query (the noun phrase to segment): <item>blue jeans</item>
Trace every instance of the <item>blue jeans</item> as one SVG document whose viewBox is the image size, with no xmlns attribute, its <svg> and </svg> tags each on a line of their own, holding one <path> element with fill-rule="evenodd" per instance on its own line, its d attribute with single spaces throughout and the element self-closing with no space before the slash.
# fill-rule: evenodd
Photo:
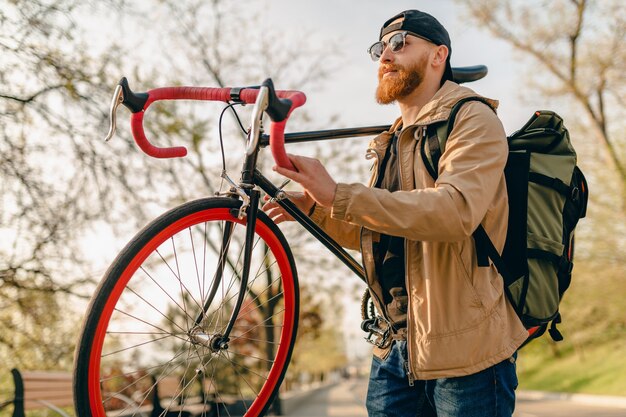
<svg viewBox="0 0 626 417">
<path fill-rule="evenodd" d="M 468 376 L 430 380 L 417 380 L 410 387 L 406 372 L 407 354 L 406 341 L 394 341 L 390 355 L 384 360 L 373 357 L 366 403 L 369 417 L 508 417 L 512 416 L 515 405 L 515 391 L 517 383 L 515 356 L 480 372 Z"/>
</svg>

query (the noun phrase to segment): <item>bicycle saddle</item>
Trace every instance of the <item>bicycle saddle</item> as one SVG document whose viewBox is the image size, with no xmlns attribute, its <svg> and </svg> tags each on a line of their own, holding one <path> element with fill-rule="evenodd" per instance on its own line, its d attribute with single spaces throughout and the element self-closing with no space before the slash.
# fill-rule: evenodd
<svg viewBox="0 0 626 417">
<path fill-rule="evenodd" d="M 487 75 L 488 69 L 485 65 L 475 65 L 477 66 L 456 67 L 452 67 L 453 81 L 459 84 L 469 82 L 476 81 L 483 78 Z"/>
</svg>

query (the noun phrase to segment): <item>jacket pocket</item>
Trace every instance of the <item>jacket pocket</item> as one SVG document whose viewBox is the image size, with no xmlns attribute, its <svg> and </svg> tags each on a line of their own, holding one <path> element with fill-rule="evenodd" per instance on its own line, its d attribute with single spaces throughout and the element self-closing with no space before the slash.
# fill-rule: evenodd
<svg viewBox="0 0 626 417">
<path fill-rule="evenodd" d="M 475 258 L 476 256 L 474 246 L 473 239 L 469 240 L 465 240 L 454 245 L 453 250 L 455 254 L 458 265 L 457 269 L 467 285 L 469 292 L 473 298 L 473 302 L 483 310 L 483 314 L 486 315 L 483 302 L 476 288 L 475 278 L 478 278 L 477 268 L 475 264 Z"/>
<path fill-rule="evenodd" d="M 478 326 L 487 319 L 487 311 L 476 289 L 473 284 L 467 268 L 461 257 L 461 245 L 456 243 L 439 243 L 437 247 L 430 247 L 428 252 L 437 253 L 437 257 L 431 257 L 430 262 L 437 267 L 432 270 L 433 276 L 426 281 L 426 285 L 432 287 L 426 290 L 432 299 L 424 305 L 418 315 L 425 324 L 427 324 L 425 338 L 433 340 L 439 338 L 466 332 Z"/>
</svg>

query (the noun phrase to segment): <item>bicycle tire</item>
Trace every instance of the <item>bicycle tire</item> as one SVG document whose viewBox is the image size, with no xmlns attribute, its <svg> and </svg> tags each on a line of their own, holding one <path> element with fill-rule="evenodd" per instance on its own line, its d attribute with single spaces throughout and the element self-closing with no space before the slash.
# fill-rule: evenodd
<svg viewBox="0 0 626 417">
<path fill-rule="evenodd" d="M 120 253 L 106 272 L 89 305 L 76 350 L 74 373 L 74 394 L 77 417 L 105 417 L 112 414 L 133 416 L 153 409 L 155 382 L 174 375 L 179 381 L 176 393 L 165 400 L 165 415 L 184 413 L 192 399 L 203 415 L 256 417 L 264 414 L 272 404 L 287 369 L 295 341 L 298 319 L 299 295 L 297 274 L 294 259 L 284 236 L 273 221 L 262 212 L 258 213 L 255 231 L 254 249 L 246 298 L 232 332 L 228 349 L 216 349 L 198 338 L 219 334 L 230 316 L 229 309 L 238 290 L 237 271 L 242 262 L 242 238 L 245 234 L 245 221 L 235 217 L 242 202 L 232 198 L 206 198 L 181 205 L 157 218 L 136 235 Z M 228 250 L 238 258 L 230 257 L 222 279 L 208 311 L 201 313 L 210 286 L 208 282 L 213 273 L 207 264 L 213 261 L 207 252 L 221 245 L 222 232 L 226 223 L 234 226 Z M 116 404 L 115 396 L 132 398 L 137 408 Z M 194 325 L 198 313 L 202 319 L 199 326 Z"/>
</svg>

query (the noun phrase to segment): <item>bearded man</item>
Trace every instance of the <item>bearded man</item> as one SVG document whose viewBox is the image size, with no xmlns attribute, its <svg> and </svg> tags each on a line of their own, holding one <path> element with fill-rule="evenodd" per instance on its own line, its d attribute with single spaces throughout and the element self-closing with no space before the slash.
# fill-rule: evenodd
<svg viewBox="0 0 626 417">
<path fill-rule="evenodd" d="M 504 169 L 508 154 L 505 132 L 495 113 L 497 101 L 469 101 L 461 106 L 439 161 L 436 181 L 428 172 L 421 156 L 428 126 L 447 120 L 454 105 L 462 99 L 479 96 L 471 90 L 454 83 L 450 64 L 451 44 L 448 32 L 433 16 L 416 10 L 406 10 L 383 23 L 378 41 L 369 48 L 372 59 L 379 61 L 377 101 L 382 104 L 397 103 L 401 115 L 387 132 L 383 132 L 370 143 L 367 156 L 375 160 L 370 185 L 336 183 L 318 160 L 296 155 L 289 155 L 298 172 L 275 167 L 276 171 L 300 184 L 305 191 L 288 195 L 294 202 L 339 243 L 348 248 L 361 249 L 370 293 L 391 334 L 391 342 L 374 349 L 366 406 L 370 416 L 512 416 L 517 382 L 515 365 L 516 351 L 528 335 L 503 293 L 503 282 L 494 266 L 478 267 L 473 233 L 481 223 L 498 250 L 502 251 L 506 236 L 508 207 Z M 268 202 L 263 209 L 277 222 L 292 220 L 276 203 Z"/>
</svg>

